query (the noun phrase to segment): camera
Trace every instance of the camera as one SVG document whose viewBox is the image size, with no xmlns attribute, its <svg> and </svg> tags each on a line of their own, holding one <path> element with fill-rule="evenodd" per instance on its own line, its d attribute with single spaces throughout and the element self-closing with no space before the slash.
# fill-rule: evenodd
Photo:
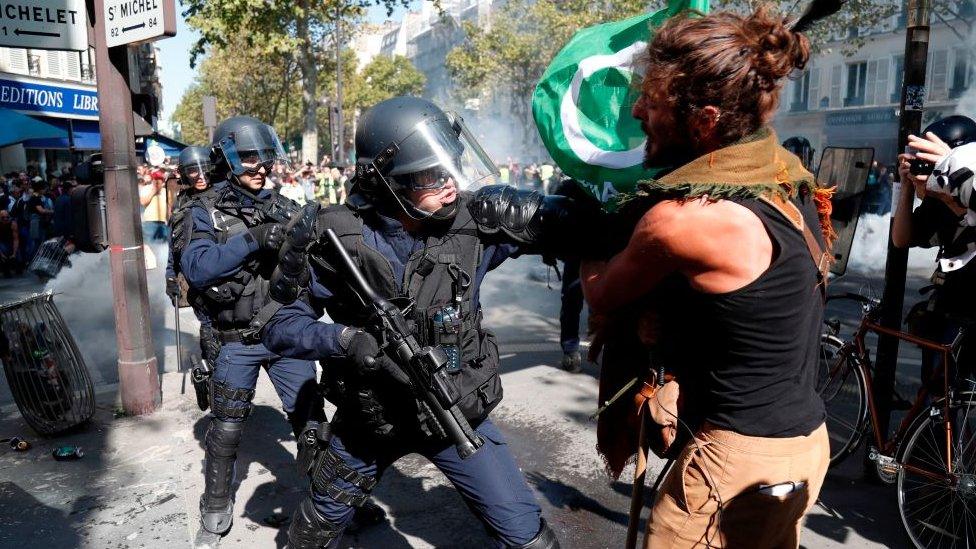
<svg viewBox="0 0 976 549">
<path fill-rule="evenodd" d="M 934 170 L 935 164 L 917 157 L 909 160 L 909 171 L 912 175 L 919 176 L 930 176 Z M 916 155 L 918 150 L 910 146 L 906 146 L 905 153 L 911 155 Z"/>
</svg>

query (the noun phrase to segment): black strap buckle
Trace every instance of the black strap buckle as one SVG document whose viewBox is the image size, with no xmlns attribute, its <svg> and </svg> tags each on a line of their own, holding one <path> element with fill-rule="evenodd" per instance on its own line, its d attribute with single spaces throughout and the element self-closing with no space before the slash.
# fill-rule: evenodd
<svg viewBox="0 0 976 549">
<path fill-rule="evenodd" d="M 253 345 L 261 343 L 260 329 L 250 328 L 240 329 L 241 342 L 246 345 Z"/>
</svg>

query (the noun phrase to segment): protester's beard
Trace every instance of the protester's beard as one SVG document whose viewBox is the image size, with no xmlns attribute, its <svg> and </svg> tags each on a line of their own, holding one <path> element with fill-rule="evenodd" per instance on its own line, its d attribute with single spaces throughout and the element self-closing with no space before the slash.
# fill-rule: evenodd
<svg viewBox="0 0 976 549">
<path fill-rule="evenodd" d="M 655 131 L 643 125 L 648 138 L 645 147 L 645 154 L 643 164 L 645 168 L 670 166 L 675 167 L 683 165 L 697 157 L 693 140 L 687 128 L 683 125 L 675 124 L 665 132 Z"/>
</svg>

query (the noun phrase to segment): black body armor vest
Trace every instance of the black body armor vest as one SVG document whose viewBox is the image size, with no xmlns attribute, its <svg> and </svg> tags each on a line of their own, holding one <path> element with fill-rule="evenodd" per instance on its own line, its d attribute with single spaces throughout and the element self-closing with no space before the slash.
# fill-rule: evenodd
<svg viewBox="0 0 976 549">
<path fill-rule="evenodd" d="M 462 398 L 459 404 L 461 411 L 473 423 L 483 420 L 502 399 L 502 388 L 498 373 L 499 358 L 495 335 L 481 327 L 481 310 L 473 310 L 472 300 L 475 275 L 483 255 L 483 246 L 476 225 L 465 204 L 470 195 L 461 192 L 458 213 L 452 221 L 429 227 L 420 238 L 424 246 L 410 255 L 405 267 L 403 280 L 396 281 L 391 263 L 381 253 L 365 244 L 362 237 L 363 222 L 376 214 L 369 208 L 358 210 L 348 205 L 331 206 L 322 211 L 318 220 L 320 230 L 333 229 L 369 283 L 378 294 L 401 307 L 412 327 L 415 336 L 422 345 L 438 345 L 455 354 L 455 367 L 449 370 Z M 329 400 L 342 408 L 344 414 L 357 415 L 367 423 L 387 423 L 395 427 L 406 424 L 416 425 L 417 412 L 415 400 L 393 381 L 382 378 L 358 379 L 342 360 L 331 360 L 326 366 L 325 383 Z M 311 262 L 318 278 L 334 294 L 326 303 L 327 312 L 337 323 L 370 330 L 372 310 L 352 290 L 332 263 L 334 257 L 324 237 L 311 250 Z M 445 318 L 453 318 L 454 330 L 444 330 Z M 452 309 L 460 314 L 452 317 L 444 312 Z"/>
<path fill-rule="evenodd" d="M 269 281 L 275 265 L 274 261 L 262 261 L 263 257 L 261 252 L 248 255 L 241 270 L 234 275 L 197 292 L 198 296 L 193 305 L 199 306 L 214 323 L 215 329 L 223 331 L 248 329 L 252 320 L 269 300 L 268 293 Z M 207 210 L 213 225 L 217 244 L 223 244 L 233 236 L 245 232 L 264 221 L 260 202 L 249 205 L 242 204 L 240 195 L 229 185 L 213 188 L 195 197 L 193 202 Z M 194 233 L 191 238 L 210 237 L 207 233 Z M 188 207 L 186 215 L 191 215 Z"/>
</svg>

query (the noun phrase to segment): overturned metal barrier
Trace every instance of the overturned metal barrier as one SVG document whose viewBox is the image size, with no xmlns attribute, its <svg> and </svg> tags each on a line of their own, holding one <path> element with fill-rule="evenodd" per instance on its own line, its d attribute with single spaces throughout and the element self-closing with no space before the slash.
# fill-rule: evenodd
<svg viewBox="0 0 976 549">
<path fill-rule="evenodd" d="M 0 306 L 0 360 L 13 397 L 21 413 L 30 426 L 40 433 L 48 435 L 60 432 L 88 421 L 94 413 L 94 396 L 93 385 L 80 351 L 63 318 L 53 302 L 53 294 L 49 292 Z"/>
</svg>

